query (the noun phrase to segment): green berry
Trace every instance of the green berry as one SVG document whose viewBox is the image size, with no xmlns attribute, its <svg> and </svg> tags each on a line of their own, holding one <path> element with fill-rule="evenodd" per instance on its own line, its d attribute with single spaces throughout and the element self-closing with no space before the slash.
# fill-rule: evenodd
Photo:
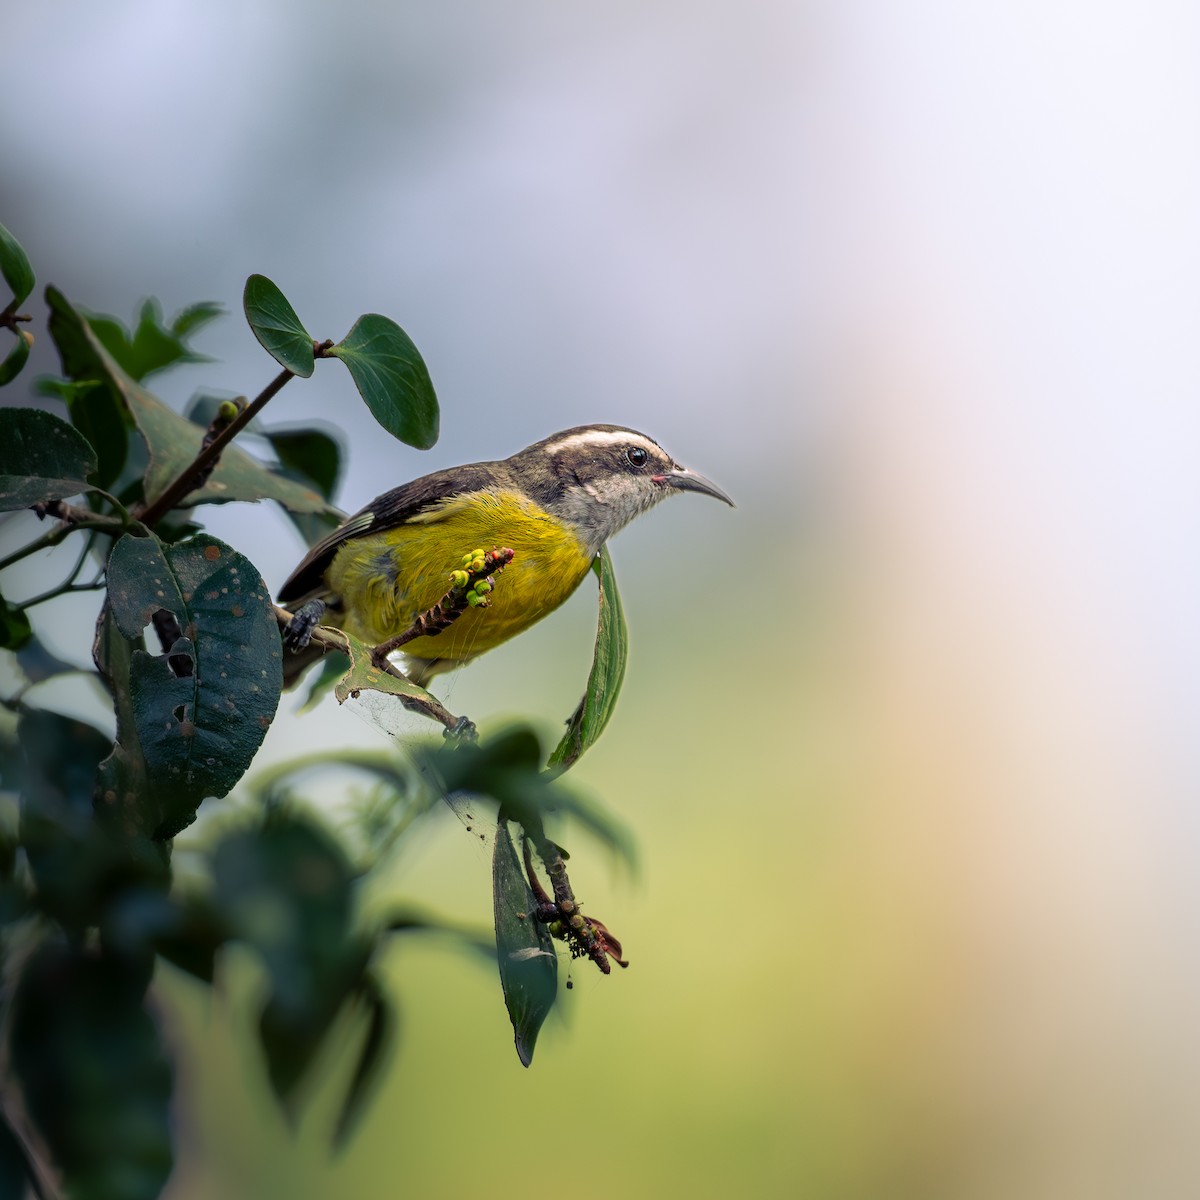
<svg viewBox="0 0 1200 1200">
<path fill-rule="evenodd" d="M 457 570 L 452 573 L 450 578 L 453 587 L 461 589 L 466 587 L 469 581 L 469 576 L 467 572 L 463 570 Z"/>
</svg>

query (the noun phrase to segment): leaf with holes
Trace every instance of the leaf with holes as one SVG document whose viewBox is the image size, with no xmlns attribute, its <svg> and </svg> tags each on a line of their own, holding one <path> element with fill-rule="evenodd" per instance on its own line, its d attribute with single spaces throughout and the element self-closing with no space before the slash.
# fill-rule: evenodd
<svg viewBox="0 0 1200 1200">
<path fill-rule="evenodd" d="M 566 732 L 550 756 L 547 767 L 559 773 L 568 770 L 599 738 L 613 713 L 620 691 L 628 658 L 628 638 L 627 629 L 610 557 L 606 549 L 602 548 L 592 568 L 599 578 L 599 615 L 593 662 L 584 696 L 569 720 Z"/>
<path fill-rule="evenodd" d="M 294 309 L 278 287 L 268 278 L 260 274 L 253 274 L 247 279 L 243 296 L 243 305 L 246 318 L 255 337 L 267 352 L 282 366 L 296 375 L 306 378 L 312 375 L 315 363 L 314 340 L 304 327 Z"/>
<path fill-rule="evenodd" d="M 530 1065 L 539 1032 L 557 997 L 557 955 L 547 927 L 534 918 L 535 902 L 506 822 L 501 822 L 497 830 L 493 858 L 493 892 L 498 965 L 506 1005 L 513 1028 L 517 1053 L 524 1067 Z"/>
<path fill-rule="evenodd" d="M 254 566 L 230 547 L 204 534 L 168 547 L 155 538 L 136 538 L 126 535 L 114 547 L 108 566 L 109 599 L 119 632 L 126 640 L 135 641 L 149 624 L 172 630 L 175 641 L 157 656 L 135 647 L 128 668 L 133 717 L 150 788 L 160 801 L 160 820 L 152 835 L 159 840 L 171 837 L 193 821 L 198 804 L 208 796 L 223 797 L 244 773 L 258 749 L 274 715 L 282 685 L 281 644 L 269 592 Z"/>
<path fill-rule="evenodd" d="M 437 399 L 426 365 L 415 345 L 401 327 L 386 317 L 376 314 L 361 316 L 344 339 L 328 351 L 329 356 L 340 358 L 346 365 L 360 394 L 379 423 L 394 436 L 417 449 L 428 449 L 436 443 L 439 430 L 439 412 Z"/>
<path fill-rule="evenodd" d="M 0 510 L 7 511 L 30 507 L 35 504 L 76 495 L 88 489 L 87 478 L 97 467 L 96 455 L 89 444 L 76 429 L 51 413 L 29 408 L 0 409 Z"/>
</svg>

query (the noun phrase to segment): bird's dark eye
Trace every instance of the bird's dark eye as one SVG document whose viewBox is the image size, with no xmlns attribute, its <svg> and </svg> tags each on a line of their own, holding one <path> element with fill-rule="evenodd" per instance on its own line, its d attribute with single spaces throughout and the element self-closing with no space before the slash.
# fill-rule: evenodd
<svg viewBox="0 0 1200 1200">
<path fill-rule="evenodd" d="M 631 446 L 626 448 L 625 455 L 627 460 L 632 467 L 639 468 L 645 465 L 649 457 L 647 450 L 639 446 Z"/>
</svg>

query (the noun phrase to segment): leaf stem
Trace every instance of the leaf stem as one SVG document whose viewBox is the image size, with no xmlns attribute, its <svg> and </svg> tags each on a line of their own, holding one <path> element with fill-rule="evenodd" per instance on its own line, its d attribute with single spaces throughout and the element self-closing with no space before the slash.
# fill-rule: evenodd
<svg viewBox="0 0 1200 1200">
<path fill-rule="evenodd" d="M 132 522 L 127 521 L 56 501 L 40 510 L 40 515 L 58 516 L 62 524 L 0 560 L 0 572 L 36 552 L 56 546 L 78 528 L 115 534 L 123 533 Z"/>
<path fill-rule="evenodd" d="M 150 505 L 145 506 L 139 515 L 141 522 L 150 528 L 154 525 L 194 488 L 197 478 L 215 465 L 224 449 L 233 439 L 294 376 L 293 372 L 285 368 L 243 409 L 239 415 L 204 448 L 195 457 Z"/>
</svg>

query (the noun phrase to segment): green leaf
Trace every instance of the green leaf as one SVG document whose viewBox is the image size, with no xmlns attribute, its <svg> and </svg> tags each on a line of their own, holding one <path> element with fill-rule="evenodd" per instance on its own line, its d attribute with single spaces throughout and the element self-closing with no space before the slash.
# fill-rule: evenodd
<svg viewBox="0 0 1200 1200">
<path fill-rule="evenodd" d="M 441 704 L 432 694 L 406 678 L 398 677 L 381 670 L 375 665 L 371 656 L 372 648 L 357 638 L 342 631 L 350 649 L 350 668 L 334 687 L 334 694 L 340 704 L 349 698 L 357 698 L 361 691 L 369 690 L 397 697 L 407 709 L 428 712 L 430 708 L 441 709 Z"/>
<path fill-rule="evenodd" d="M 32 685 L 61 674 L 82 671 L 79 666 L 57 658 L 39 640 L 33 639 L 16 650 L 16 659 L 24 676 Z"/>
<path fill-rule="evenodd" d="M 437 398 L 425 363 L 409 336 L 393 321 L 376 313 L 360 316 L 346 337 L 328 351 L 329 355 L 340 358 L 348 368 L 358 390 L 379 423 L 394 436 L 417 449 L 428 449 L 436 443 L 439 430 L 439 412 Z"/>
<path fill-rule="evenodd" d="M 226 313 L 224 306 L 217 302 L 196 302 L 177 313 L 170 323 L 170 332 L 177 338 L 185 338 Z"/>
<path fill-rule="evenodd" d="M 334 1134 L 334 1147 L 340 1149 L 346 1145 L 372 1091 L 395 1037 L 395 1018 L 387 999 L 374 975 L 364 972 L 357 998 L 367 1006 L 369 1019 L 367 1032 L 360 1051 L 354 1074 L 348 1087 Z"/>
<path fill-rule="evenodd" d="M 6 511 L 26 508 L 38 503 L 74 496 L 88 489 L 86 478 L 96 470 L 97 460 L 92 448 L 80 433 L 64 421 L 48 412 L 25 408 L 0 408 L 0 510 Z"/>
<path fill-rule="evenodd" d="M 63 1176 L 65 1194 L 90 1200 L 157 1200 L 172 1169 L 171 1108 L 172 1071 L 157 1028 L 142 1004 L 139 972 L 79 948 L 50 943 L 42 945 L 25 965 L 13 998 L 8 1048 L 13 1072 L 20 1083 L 26 1111 Z"/>
<path fill-rule="evenodd" d="M 39 908 L 76 932 L 95 922 L 110 877 L 120 861 L 117 849 L 92 817 L 98 765 L 110 750 L 109 738 L 91 726 L 51 711 L 32 709 L 22 714 L 18 731 L 24 762 L 20 833 L 37 890 Z"/>
<path fill-rule="evenodd" d="M 0 224 L 0 272 L 14 296 L 7 306 L 7 311 L 14 311 L 31 293 L 35 285 L 35 275 L 24 249 L 11 233 Z"/>
<path fill-rule="evenodd" d="M 135 647 L 128 669 L 133 719 L 157 820 L 151 836 L 159 840 L 170 838 L 191 823 L 200 802 L 208 796 L 224 797 L 249 766 L 275 713 L 282 684 L 280 639 L 268 590 L 252 563 L 226 545 L 204 534 L 166 548 L 157 538 L 124 536 L 114 547 L 108 565 L 109 602 L 120 634 L 129 641 L 137 640 L 157 612 L 171 613 L 181 634 L 166 654 L 152 655 Z"/>
<path fill-rule="evenodd" d="M 627 629 L 610 557 L 603 546 L 592 568 L 599 578 L 599 616 L 593 661 L 585 694 L 567 724 L 567 731 L 550 756 L 548 766 L 559 773 L 566 771 L 599 739 L 615 708 L 627 665 L 628 641 Z"/>
<path fill-rule="evenodd" d="M 433 754 L 424 757 L 427 774 L 440 781 L 448 794 L 462 791 L 494 798 L 502 813 L 532 833 L 539 831 L 544 817 L 555 812 L 570 815 L 632 867 L 636 864 L 634 843 L 627 829 L 596 805 L 588 801 L 559 781 L 551 770 L 541 770 L 542 752 L 538 737 L 528 726 L 517 725 L 475 745 L 459 745 L 452 754 Z"/>
<path fill-rule="evenodd" d="M 326 500 L 331 500 L 338 484 L 341 470 L 341 444 L 331 433 L 310 427 L 289 429 L 279 427 L 263 431 L 285 471 L 315 487 Z"/>
<path fill-rule="evenodd" d="M 22 331 L 16 331 L 16 341 L 6 357 L 0 363 L 0 386 L 4 386 L 12 382 L 20 373 L 29 357 L 31 346 L 31 336 Z"/>
<path fill-rule="evenodd" d="M 312 821 L 287 809 L 272 809 L 263 825 L 230 835 L 219 844 L 213 858 L 214 900 L 231 932 L 259 951 L 271 982 L 271 994 L 262 1011 L 259 1030 L 272 1086 L 280 1100 L 289 1104 L 346 999 L 359 987 L 370 951 L 354 933 L 354 870 L 338 843 Z"/>
<path fill-rule="evenodd" d="M 498 966 L 505 1002 L 514 1031 L 514 1039 L 520 1061 L 527 1068 L 531 1063 L 538 1034 L 557 997 L 557 955 L 547 927 L 535 919 L 536 902 L 527 882 L 523 868 L 505 822 L 501 822 L 496 837 L 493 858 L 493 893 Z"/>
<path fill-rule="evenodd" d="M 150 374 L 180 363 L 195 363 L 211 361 L 210 357 L 196 352 L 183 340 L 187 329 L 197 328 L 223 311 L 219 305 L 204 303 L 192 307 L 175 319 L 169 328 L 164 325 L 161 307 L 157 300 L 150 298 L 143 302 L 132 334 L 122 321 L 110 315 L 83 310 L 92 331 L 119 366 L 132 378 L 140 381 Z M 183 334 L 175 326 L 182 320 L 185 327 Z M 199 319 L 188 316 L 199 309 Z"/>
<path fill-rule="evenodd" d="M 301 323 L 294 309 L 278 287 L 271 280 L 260 274 L 252 274 L 247 280 L 244 291 L 243 304 L 246 318 L 256 338 L 267 352 L 282 366 L 296 375 L 306 378 L 312 375 L 315 363 L 314 340 Z"/>
<path fill-rule="evenodd" d="M 78 382 L 41 376 L 35 383 L 37 394 L 57 397 L 65 403 L 72 423 L 96 451 L 99 464 L 93 478 L 97 486 L 114 493 L 118 490 L 116 486 L 130 457 L 131 442 L 136 438 L 143 471 L 147 456 L 143 439 L 135 431 L 135 425 L 127 409 L 104 383 L 89 379 Z"/>
<path fill-rule="evenodd" d="M 32 638 L 32 628 L 27 614 L 15 605 L 0 596 L 0 648 L 15 651 L 20 651 L 29 644 Z"/>
<path fill-rule="evenodd" d="M 341 468 L 341 446 L 335 437 L 323 430 L 310 428 L 298 429 L 277 428 L 263 432 L 280 460 L 279 474 L 315 488 L 327 500 L 331 500 L 338 484 Z M 297 528 L 306 544 L 312 545 L 341 524 L 342 515 L 331 506 L 323 513 L 288 513 L 289 517 Z"/>
<path fill-rule="evenodd" d="M 94 381 L 102 384 L 108 396 L 88 394 L 88 405 L 106 400 L 95 423 L 114 424 L 114 410 L 134 422 L 146 445 L 150 456 L 143 489 L 148 501 L 160 494 L 199 454 L 204 434 L 194 423 L 172 410 L 122 370 L 90 328 L 83 316 L 52 286 L 46 292 L 50 310 L 49 329 L 59 351 L 65 375 L 76 383 Z M 243 500 L 274 499 L 292 512 L 323 512 L 329 505 L 316 490 L 285 478 L 257 462 L 235 445 L 227 447 L 209 481 L 183 498 L 182 506 Z M 72 417 L 78 425 L 81 421 L 72 405 Z"/>
</svg>

